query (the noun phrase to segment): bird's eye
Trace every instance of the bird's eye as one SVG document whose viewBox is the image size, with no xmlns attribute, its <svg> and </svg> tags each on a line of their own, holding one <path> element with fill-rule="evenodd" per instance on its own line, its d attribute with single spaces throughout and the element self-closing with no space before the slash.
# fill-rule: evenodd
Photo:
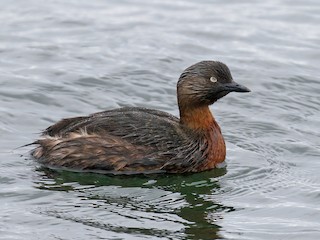
<svg viewBox="0 0 320 240">
<path fill-rule="evenodd" d="M 210 81 L 214 83 L 218 82 L 217 81 L 217 78 L 212 76 L 211 78 L 210 76 Z"/>
</svg>

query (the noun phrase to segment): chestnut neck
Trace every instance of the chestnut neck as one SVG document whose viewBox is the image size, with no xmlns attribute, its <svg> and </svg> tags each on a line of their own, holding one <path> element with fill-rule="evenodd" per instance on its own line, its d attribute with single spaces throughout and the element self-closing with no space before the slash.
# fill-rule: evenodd
<svg viewBox="0 0 320 240">
<path fill-rule="evenodd" d="M 180 123 L 186 126 L 191 129 L 196 130 L 203 131 L 212 129 L 217 124 L 208 106 L 206 105 L 202 105 L 204 106 L 179 106 L 180 114 Z"/>
</svg>

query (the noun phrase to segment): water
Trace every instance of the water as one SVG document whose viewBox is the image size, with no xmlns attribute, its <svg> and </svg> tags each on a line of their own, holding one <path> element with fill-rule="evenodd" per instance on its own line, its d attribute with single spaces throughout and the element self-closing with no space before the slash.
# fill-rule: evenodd
<svg viewBox="0 0 320 240">
<path fill-rule="evenodd" d="M 320 239 L 320 113 L 320 80 L 319 76 L 320 54 L 320 1 L 287 1 L 283 0 L 261 1 L 159 1 L 128 1 L 76 0 L 70 1 L 2 0 L 0 12 L 1 29 L 0 34 L 0 135 L 0 239 L 237 239 Z M 175 92 L 177 78 L 183 69 L 196 62 L 205 59 L 221 60 L 229 65 L 235 80 L 253 89 L 251 94 L 231 94 L 211 107 L 222 128 L 227 144 L 227 169 L 187 175 L 113 176 L 49 171 L 38 166 L 28 155 L 29 148 L 15 149 L 36 139 L 40 131 L 61 118 L 82 115 L 122 106 L 141 106 L 159 109 L 178 115 Z"/>
</svg>

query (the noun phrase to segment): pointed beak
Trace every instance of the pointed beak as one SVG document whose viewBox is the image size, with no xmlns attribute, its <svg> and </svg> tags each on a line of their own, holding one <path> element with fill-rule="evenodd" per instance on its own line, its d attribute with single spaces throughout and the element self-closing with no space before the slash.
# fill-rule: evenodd
<svg viewBox="0 0 320 240">
<path fill-rule="evenodd" d="M 244 86 L 237 83 L 233 81 L 230 83 L 223 84 L 223 88 L 225 91 L 234 92 L 250 92 L 251 90 Z"/>
</svg>

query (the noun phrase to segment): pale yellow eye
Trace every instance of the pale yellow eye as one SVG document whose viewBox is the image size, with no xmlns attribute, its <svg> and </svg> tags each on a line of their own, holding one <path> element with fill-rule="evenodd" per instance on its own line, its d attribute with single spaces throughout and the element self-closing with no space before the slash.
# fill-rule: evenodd
<svg viewBox="0 0 320 240">
<path fill-rule="evenodd" d="M 210 81 L 214 83 L 217 82 L 217 78 L 212 76 L 211 78 L 210 76 Z"/>
</svg>

